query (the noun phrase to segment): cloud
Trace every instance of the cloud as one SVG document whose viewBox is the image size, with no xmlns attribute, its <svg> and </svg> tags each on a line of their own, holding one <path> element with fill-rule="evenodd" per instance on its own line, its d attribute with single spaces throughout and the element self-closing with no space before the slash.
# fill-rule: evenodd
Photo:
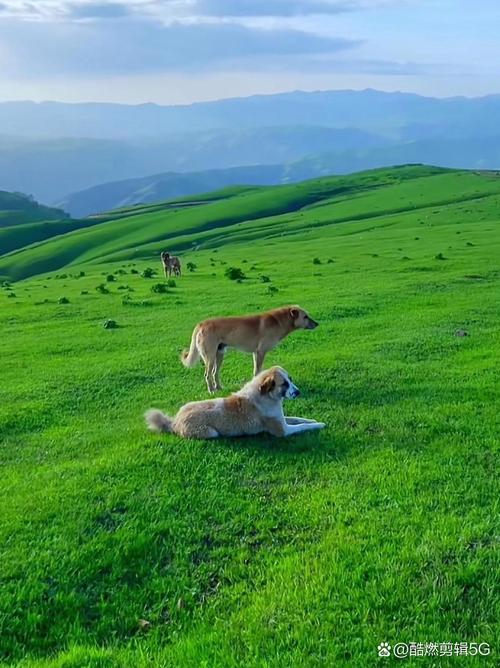
<svg viewBox="0 0 500 668">
<path fill-rule="evenodd" d="M 121 18 L 129 15 L 154 18 L 164 21 L 208 19 L 271 17 L 283 17 L 336 14 L 395 5 L 404 5 L 413 0 L 100 0 L 24 0 L 1 0 L 0 5 L 0 15 L 28 20 L 65 21 L 95 19 Z"/>
<path fill-rule="evenodd" d="M 125 19 L 114 21 L 63 23 L 50 23 L 7 21 L 0 22 L 0 43 L 9 56 L 2 69 L 11 75 L 21 74 L 26 77 L 50 76 L 61 77 L 70 73 L 79 76 L 101 76 L 175 71 L 179 72 L 202 71 L 215 68 L 231 70 L 252 68 L 256 70 L 270 66 L 276 57 L 282 62 L 286 59 L 308 58 L 320 54 L 333 56 L 356 46 L 359 42 L 349 39 L 324 37 L 296 30 L 269 30 L 247 27 L 233 23 L 191 24 L 173 23 L 167 26 L 151 21 Z"/>
</svg>

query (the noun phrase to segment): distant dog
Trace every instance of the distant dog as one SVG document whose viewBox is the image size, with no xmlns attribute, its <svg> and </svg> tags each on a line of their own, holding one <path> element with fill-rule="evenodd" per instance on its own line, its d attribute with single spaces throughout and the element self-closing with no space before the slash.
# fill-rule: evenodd
<svg viewBox="0 0 500 668">
<path fill-rule="evenodd" d="M 165 251 L 161 253 L 161 258 L 162 264 L 166 278 L 171 276 L 173 272 L 174 276 L 181 276 L 181 263 L 179 258 L 175 256 L 171 256 L 169 253 Z"/>
<path fill-rule="evenodd" d="M 285 398 L 294 398 L 299 395 L 299 391 L 285 370 L 280 367 L 274 367 L 261 373 L 245 385 L 240 391 L 227 397 L 189 403 L 183 406 L 174 418 L 169 417 L 158 410 L 152 409 L 145 414 L 146 423 L 151 431 L 173 433 L 186 438 L 205 439 L 253 435 L 265 432 L 277 437 L 283 437 L 311 430 L 318 430 L 324 428 L 326 424 L 303 418 L 284 416 L 282 403 Z"/>
<path fill-rule="evenodd" d="M 184 351 L 181 360 L 186 367 L 193 367 L 201 357 L 205 365 L 205 377 L 209 393 L 220 389 L 220 371 L 227 346 L 253 354 L 254 364 L 254 375 L 258 374 L 262 368 L 266 353 L 272 349 L 284 338 L 292 332 L 299 329 L 315 329 L 318 325 L 301 306 L 285 306 L 261 314 L 236 317 L 223 317 L 206 320 L 198 324 L 193 332 L 189 351 Z"/>
</svg>

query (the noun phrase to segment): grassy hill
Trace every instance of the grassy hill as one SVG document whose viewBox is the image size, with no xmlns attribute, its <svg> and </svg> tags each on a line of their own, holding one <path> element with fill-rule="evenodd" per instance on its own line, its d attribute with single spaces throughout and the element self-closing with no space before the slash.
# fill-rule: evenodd
<svg viewBox="0 0 500 668">
<path fill-rule="evenodd" d="M 0 535 L 0 656 L 5 665 L 43 668 L 180 666 L 259 667 L 376 665 L 379 642 L 494 642 L 498 616 L 495 599 L 498 501 L 499 391 L 496 352 L 499 347 L 500 178 L 495 175 L 410 166 L 273 188 L 229 192 L 198 200 L 157 205 L 19 250 L 0 258 L 0 274 L 23 279 L 0 290 L 0 325 L 2 332 Z M 321 322 L 318 330 L 291 335 L 266 360 L 288 368 L 303 395 L 285 410 L 327 422 L 326 431 L 285 440 L 260 437 L 203 443 L 147 434 L 141 417 L 151 405 L 173 412 L 185 401 L 206 398 L 202 368 L 185 369 L 177 359 L 196 322 L 207 316 L 253 312 L 288 303 L 301 303 Z M 161 277 L 143 278 L 144 268 L 159 269 L 158 248 L 169 247 L 195 266 L 161 294 L 154 290 Z M 241 386 L 251 373 L 251 357 L 231 351 L 221 374 L 227 393 Z M 228 267 L 240 267 L 247 277 L 239 284 L 224 276 Z M 469 665 L 490 665 L 491 657 L 468 658 Z M 117 329 L 104 329 L 105 319 L 116 320 Z"/>
<path fill-rule="evenodd" d="M 16 226 L 39 221 L 50 221 L 64 219 L 70 217 L 63 210 L 44 206 L 35 201 L 33 198 L 22 193 L 4 191 L 0 190 L 0 229 L 9 226 Z"/>
</svg>

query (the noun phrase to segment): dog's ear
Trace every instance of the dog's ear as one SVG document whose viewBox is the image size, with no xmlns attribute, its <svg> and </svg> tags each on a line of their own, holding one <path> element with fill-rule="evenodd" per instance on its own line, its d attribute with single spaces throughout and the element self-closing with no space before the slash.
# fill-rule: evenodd
<svg viewBox="0 0 500 668">
<path fill-rule="evenodd" d="M 264 380 L 262 382 L 259 387 L 259 390 L 261 394 L 267 394 L 273 390 L 276 384 L 274 378 L 271 376 L 266 376 Z"/>
<path fill-rule="evenodd" d="M 289 312 L 292 319 L 295 320 L 299 315 L 299 311 L 297 308 L 293 307 L 291 307 Z"/>
</svg>

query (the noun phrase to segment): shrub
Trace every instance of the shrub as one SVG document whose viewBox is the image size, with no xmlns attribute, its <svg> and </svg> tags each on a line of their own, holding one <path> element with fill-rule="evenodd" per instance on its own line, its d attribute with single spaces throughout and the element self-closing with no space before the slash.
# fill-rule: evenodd
<svg viewBox="0 0 500 668">
<path fill-rule="evenodd" d="M 435 257 L 435 259 L 440 260 L 444 260 L 446 259 L 442 252 L 438 253 Z"/>
<path fill-rule="evenodd" d="M 98 292 L 101 294 L 109 294 L 109 291 L 104 284 L 100 283 L 102 284 L 99 285 L 95 288 L 97 292 Z"/>
<path fill-rule="evenodd" d="M 170 288 L 175 288 L 176 286 L 176 282 L 173 278 L 169 278 L 167 281 L 167 286 Z"/>
<path fill-rule="evenodd" d="M 118 325 L 116 321 L 111 319 L 107 319 L 103 324 L 103 327 L 106 329 L 114 329 L 118 328 Z"/>
<path fill-rule="evenodd" d="M 81 291 L 81 293 L 79 294 L 83 295 L 87 295 L 89 294 L 88 291 Z"/>
<path fill-rule="evenodd" d="M 84 271 L 80 271 L 77 277 L 79 277 L 77 278 L 83 277 L 85 276 L 85 272 Z"/>
<path fill-rule="evenodd" d="M 271 281 L 270 277 L 266 275 L 261 275 L 260 277 L 260 281 L 263 283 L 270 283 Z"/>
<path fill-rule="evenodd" d="M 139 271 L 136 269 L 131 269 L 130 272 L 132 274 L 139 274 Z"/>
<path fill-rule="evenodd" d="M 16 297 L 16 296 L 14 292 L 10 292 L 7 296 L 8 298 L 12 298 Z"/>
<path fill-rule="evenodd" d="M 58 303 L 61 304 L 69 304 L 70 302 L 68 298 L 64 297 L 61 297 L 58 299 Z"/>
<path fill-rule="evenodd" d="M 110 274 L 106 276 L 106 281 L 108 282 L 112 282 L 116 281 L 116 277 L 112 274 Z"/>
<path fill-rule="evenodd" d="M 335 261 L 331 258 L 329 258 L 327 262 L 327 264 L 335 263 L 333 262 Z"/>
<path fill-rule="evenodd" d="M 244 280 L 246 277 L 243 271 L 238 267 L 229 267 L 225 270 L 224 275 L 231 280 L 235 280 L 236 281 L 240 280 Z"/>
<path fill-rule="evenodd" d="M 321 264 L 321 259 L 317 257 L 316 256 L 313 260 L 313 264 L 317 265 Z"/>
<path fill-rule="evenodd" d="M 149 268 L 145 268 L 141 274 L 142 277 L 145 278 L 151 278 L 157 273 L 154 269 L 147 267 Z"/>
<path fill-rule="evenodd" d="M 197 265 L 196 264 L 192 262 L 188 262 L 186 265 L 188 271 L 193 272 L 197 269 Z"/>
<path fill-rule="evenodd" d="M 267 293 L 271 295 L 273 295 L 279 292 L 279 289 L 276 287 L 272 285 L 269 285 L 267 288 Z"/>
<path fill-rule="evenodd" d="M 154 284 L 151 288 L 151 292 L 156 293 L 167 293 L 168 291 L 167 285 L 164 283 L 156 283 L 158 284 Z"/>
</svg>

